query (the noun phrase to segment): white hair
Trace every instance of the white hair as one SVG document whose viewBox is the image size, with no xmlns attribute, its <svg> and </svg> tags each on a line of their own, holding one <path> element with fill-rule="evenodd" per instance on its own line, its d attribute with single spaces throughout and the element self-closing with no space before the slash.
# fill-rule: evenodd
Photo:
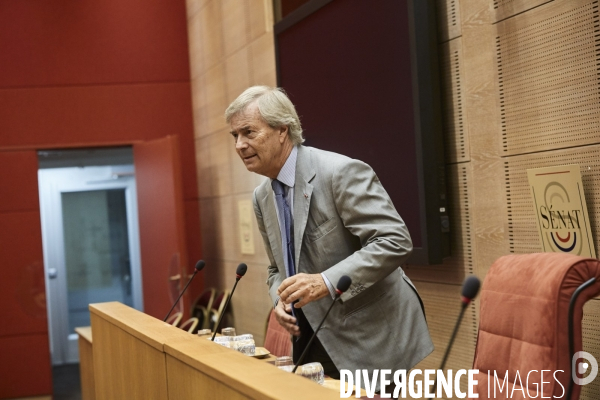
<svg viewBox="0 0 600 400">
<path fill-rule="evenodd" d="M 251 104 L 256 102 L 261 118 L 272 128 L 287 126 L 290 138 L 294 145 L 298 145 L 304 142 L 302 134 L 302 129 L 298 115 L 293 104 L 287 96 L 283 89 L 266 86 L 254 86 L 247 89 L 234 100 L 225 111 L 225 117 L 228 125 L 234 117 L 245 110 Z"/>
</svg>

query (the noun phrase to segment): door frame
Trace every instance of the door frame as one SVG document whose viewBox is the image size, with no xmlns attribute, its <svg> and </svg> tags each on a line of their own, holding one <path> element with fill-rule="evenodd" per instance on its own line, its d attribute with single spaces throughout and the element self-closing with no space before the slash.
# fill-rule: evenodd
<svg viewBox="0 0 600 400">
<path fill-rule="evenodd" d="M 61 194 L 67 192 L 119 189 L 125 190 L 128 231 L 133 307 L 143 312 L 142 279 L 136 185 L 133 165 L 115 165 L 77 168 L 79 167 L 43 169 L 38 170 L 40 209 L 47 304 L 49 341 L 53 365 L 78 362 L 77 333 L 68 331 L 68 307 L 64 244 L 64 236 Z M 51 278 L 56 273 L 57 279 Z"/>
</svg>

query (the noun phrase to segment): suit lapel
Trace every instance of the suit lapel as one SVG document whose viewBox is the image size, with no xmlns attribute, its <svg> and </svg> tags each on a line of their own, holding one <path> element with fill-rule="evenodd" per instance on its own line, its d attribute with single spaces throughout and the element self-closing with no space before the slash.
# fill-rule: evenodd
<svg viewBox="0 0 600 400">
<path fill-rule="evenodd" d="M 298 150 L 295 181 L 294 196 L 294 240 L 295 258 L 296 273 L 300 272 L 298 269 L 302 242 L 308 216 L 313 187 L 309 182 L 314 178 L 315 172 L 311 162 L 311 156 L 309 150 L 303 146 L 299 146 Z"/>
<path fill-rule="evenodd" d="M 264 195 L 262 199 L 262 209 L 264 213 L 263 218 L 272 253 L 277 265 L 282 273 L 286 275 L 282 247 L 282 240 L 278 222 L 274 196 L 273 192 L 270 188 L 270 185 L 266 184 L 264 188 Z"/>
</svg>

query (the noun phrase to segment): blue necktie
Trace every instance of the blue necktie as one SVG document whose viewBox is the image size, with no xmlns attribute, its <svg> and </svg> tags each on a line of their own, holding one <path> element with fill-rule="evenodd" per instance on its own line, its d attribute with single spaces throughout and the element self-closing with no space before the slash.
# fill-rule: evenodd
<svg viewBox="0 0 600 400">
<path fill-rule="evenodd" d="M 292 219 L 290 207 L 285 197 L 284 184 L 277 180 L 273 180 L 272 185 L 275 195 L 276 202 L 279 214 L 283 216 L 284 224 L 285 225 L 283 231 L 285 235 L 282 239 L 284 244 L 288 244 L 283 246 L 284 260 L 286 269 L 287 277 L 295 276 L 294 245 L 292 237 Z"/>
<path fill-rule="evenodd" d="M 285 244 L 283 247 L 284 262 L 286 270 L 287 277 L 295 276 L 294 245 L 292 235 L 292 217 L 289 205 L 285 197 L 284 184 L 277 180 L 272 180 L 272 187 L 274 192 L 279 215 L 283 216 L 284 224 L 285 225 L 283 230 L 284 236 L 282 240 Z M 292 314 L 295 318 L 296 316 L 294 305 L 298 300 L 297 300 L 291 306 Z M 298 320 L 295 324 L 298 325 Z"/>
</svg>

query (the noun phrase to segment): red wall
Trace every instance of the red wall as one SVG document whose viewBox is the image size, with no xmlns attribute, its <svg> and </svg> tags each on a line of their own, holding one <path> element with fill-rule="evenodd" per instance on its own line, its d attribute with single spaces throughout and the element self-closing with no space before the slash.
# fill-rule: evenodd
<svg viewBox="0 0 600 400">
<path fill-rule="evenodd" d="M 0 152 L 0 275 L 0 304 L 2 305 L 0 329 L 0 398 L 7 398 L 48 394 L 51 390 L 50 360 L 46 311 L 39 205 L 37 193 L 37 156 L 34 150 L 22 151 Z"/>
<path fill-rule="evenodd" d="M 189 271 L 200 256 L 199 222 L 189 69 L 185 0 L 5 0 L 0 3 L 0 201 L 1 247 L 13 246 L 1 254 L 0 267 L 3 277 L 0 281 L 0 300 L 14 308 L 4 307 L 0 317 L 18 328 L 0 329 L 0 398 L 45 394 L 51 393 L 47 330 L 45 311 L 33 316 L 27 314 L 26 305 L 34 300 L 44 306 L 43 293 L 31 293 L 28 301 L 18 289 L 23 280 L 23 271 L 29 268 L 32 282 L 43 282 L 43 271 L 40 267 L 41 254 L 35 149 L 122 144 L 174 135 L 179 135 L 186 219 Z M 28 257 L 18 257 L 20 250 L 28 251 Z M 27 384 L 21 384 L 25 375 Z"/>
</svg>

